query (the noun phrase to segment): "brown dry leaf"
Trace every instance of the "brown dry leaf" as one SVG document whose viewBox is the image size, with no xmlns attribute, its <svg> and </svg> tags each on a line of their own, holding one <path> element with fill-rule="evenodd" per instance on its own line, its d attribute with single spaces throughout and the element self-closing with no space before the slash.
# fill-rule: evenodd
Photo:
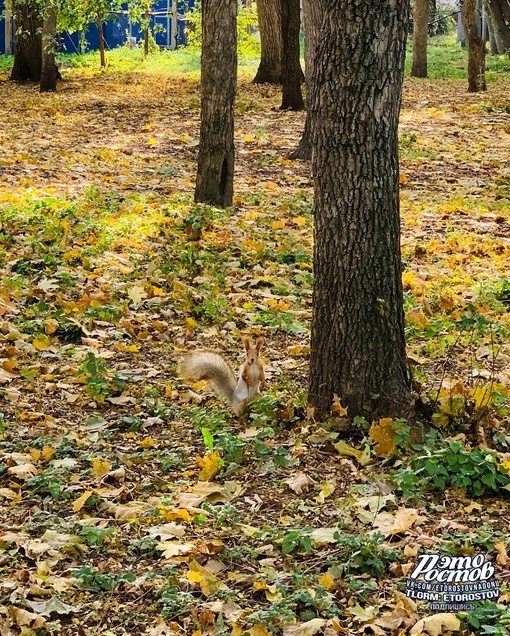
<svg viewBox="0 0 510 636">
<path fill-rule="evenodd" d="M 326 625 L 327 620 L 318 618 L 314 618 L 307 622 L 296 625 L 291 626 L 284 628 L 283 632 L 283 636 L 313 636 Z"/>
<path fill-rule="evenodd" d="M 234 624 L 232 629 L 231 636 L 241 636 L 245 635 L 252 636 L 269 636 L 269 632 L 267 627 L 260 625 L 256 625 L 249 629 L 248 630 L 239 626 Z"/>
<path fill-rule="evenodd" d="M 307 491 L 310 486 L 313 482 L 304 472 L 300 471 L 295 471 L 294 475 L 283 481 L 297 494 L 301 494 Z"/>
<path fill-rule="evenodd" d="M 32 627 L 33 629 L 37 629 L 41 627 L 46 623 L 46 619 L 42 616 L 17 607 L 11 605 L 9 608 L 9 613 L 11 618 L 16 625 L 20 627 Z"/>
<path fill-rule="evenodd" d="M 224 502 L 230 501 L 242 494 L 243 488 L 239 483 L 230 481 L 223 484 L 215 484 L 208 482 L 198 482 L 196 486 L 190 488 L 189 492 L 183 493 L 179 496 L 177 504 L 180 508 L 195 509 L 206 499 L 213 501 Z"/>
<path fill-rule="evenodd" d="M 409 509 L 402 507 L 393 515 L 389 515 L 388 513 L 382 513 L 377 516 L 374 522 L 374 527 L 387 536 L 387 535 L 404 533 L 411 528 L 414 523 L 419 519 L 419 512 L 415 509 Z"/>
<path fill-rule="evenodd" d="M 338 417 L 346 417 L 348 414 L 348 409 L 342 406 L 339 396 L 336 394 L 334 394 L 332 407 L 331 410 L 331 414 Z"/>
<path fill-rule="evenodd" d="M 162 551 L 163 558 L 170 559 L 174 557 L 188 554 L 191 552 L 196 550 L 195 544 L 191 543 L 183 543 L 176 541 L 164 541 L 157 544 L 156 549 Z"/>
<path fill-rule="evenodd" d="M 148 632 L 147 636 L 179 636 L 183 633 L 177 625 L 175 630 L 171 625 L 167 625 L 164 620 L 160 615 L 157 619 L 156 625 Z"/>
<path fill-rule="evenodd" d="M 430 636 L 439 636 L 447 631 L 456 631 L 460 630 L 461 622 L 454 613 L 440 613 L 435 615 L 426 617 L 420 620 L 414 625 L 410 631 L 411 636 L 412 635 L 424 633 L 430 634 Z"/>
<path fill-rule="evenodd" d="M 496 562 L 500 565 L 504 566 L 508 565 L 509 560 L 505 545 L 503 542 L 499 542 L 494 545 L 494 547 L 498 554 L 496 558 Z"/>
<path fill-rule="evenodd" d="M 36 475 L 40 472 L 33 464 L 29 463 L 25 463 L 8 468 L 8 473 L 16 477 L 25 481 L 32 477 Z"/>
</svg>

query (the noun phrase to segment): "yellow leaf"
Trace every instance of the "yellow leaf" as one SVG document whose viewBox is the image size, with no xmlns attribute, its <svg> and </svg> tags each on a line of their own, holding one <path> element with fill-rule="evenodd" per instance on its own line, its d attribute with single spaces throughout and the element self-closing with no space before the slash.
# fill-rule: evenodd
<svg viewBox="0 0 510 636">
<path fill-rule="evenodd" d="M 392 418 L 383 418 L 377 423 L 373 423 L 369 431 L 369 436 L 377 443 L 374 449 L 376 454 L 383 457 L 388 457 L 394 454 L 396 450 L 394 439 L 397 432 L 390 427 L 393 422 Z"/>
<path fill-rule="evenodd" d="M 32 342 L 33 346 L 38 350 L 43 350 L 48 349 L 51 345 L 51 339 L 47 336 L 49 335 L 41 335 Z"/>
<path fill-rule="evenodd" d="M 408 182 L 408 177 L 404 174 L 400 174 L 399 179 L 400 184 L 402 185 L 406 185 Z"/>
<path fill-rule="evenodd" d="M 198 457 L 196 461 L 200 469 L 199 476 L 200 481 L 211 481 L 217 473 L 223 462 L 222 461 L 217 451 L 215 451 L 202 458 Z"/>
<path fill-rule="evenodd" d="M 201 566 L 194 560 L 190 564 L 190 573 L 201 574 L 201 580 L 199 581 L 200 588 L 203 594 L 207 597 L 215 593 L 219 590 L 228 590 L 228 587 L 220 581 L 217 577 L 212 574 L 205 568 Z M 189 579 L 189 573 L 188 575 L 188 581 Z"/>
<path fill-rule="evenodd" d="M 265 184 L 266 189 L 273 191 L 278 189 L 278 185 L 275 183 L 271 181 L 267 181 Z"/>
<path fill-rule="evenodd" d="M 99 457 L 95 457 L 92 462 L 92 470 L 95 477 L 101 477 L 107 473 L 110 469 L 110 464 L 107 460 L 103 460 Z"/>
<path fill-rule="evenodd" d="M 286 228 L 285 227 L 285 220 L 281 220 L 277 221 L 273 221 L 271 226 L 273 230 L 282 229 Z"/>
<path fill-rule="evenodd" d="M 48 461 L 53 455 L 55 451 L 55 448 L 50 446 L 45 445 L 42 450 L 42 456 L 44 460 Z"/>
<path fill-rule="evenodd" d="M 42 454 L 38 449 L 31 447 L 29 448 L 29 452 L 31 456 L 34 461 L 38 461 L 40 458 Z"/>
<path fill-rule="evenodd" d="M 74 512 L 77 512 L 82 509 L 85 504 L 90 497 L 93 493 L 90 491 L 85 491 L 80 497 L 73 502 L 72 507 Z"/>
<path fill-rule="evenodd" d="M 471 396 L 475 402 L 476 409 L 480 409 L 486 406 L 490 405 L 492 394 L 492 385 L 488 384 L 482 387 L 478 387 L 471 392 Z"/>
<path fill-rule="evenodd" d="M 45 321 L 45 334 L 49 335 L 53 335 L 57 329 L 59 325 L 58 321 L 56 319 L 50 318 Z"/>
<path fill-rule="evenodd" d="M 335 580 L 333 576 L 328 572 L 326 572 L 318 579 L 318 583 L 324 587 L 328 590 L 330 590 L 333 588 Z"/>
<path fill-rule="evenodd" d="M 188 571 L 187 576 L 188 581 L 192 582 L 199 583 L 203 580 L 203 577 L 201 573 L 196 571 L 190 571 L 192 570 Z"/>
<path fill-rule="evenodd" d="M 153 438 L 152 437 L 149 437 L 145 438 L 139 442 L 137 443 L 143 448 L 152 448 L 155 446 L 155 442 Z"/>
<path fill-rule="evenodd" d="M 156 145 L 157 141 L 155 138 L 150 138 L 147 142 L 148 145 L 153 146 L 151 145 Z"/>
<path fill-rule="evenodd" d="M 147 298 L 147 293 L 143 285 L 136 285 L 130 288 L 129 288 L 127 293 L 129 297 L 132 301 L 136 303 L 140 303 L 143 299 Z"/>
<path fill-rule="evenodd" d="M 307 222 L 307 220 L 306 218 L 301 216 L 302 217 L 297 217 L 293 218 L 293 222 L 299 227 L 300 227 L 304 226 Z"/>
</svg>

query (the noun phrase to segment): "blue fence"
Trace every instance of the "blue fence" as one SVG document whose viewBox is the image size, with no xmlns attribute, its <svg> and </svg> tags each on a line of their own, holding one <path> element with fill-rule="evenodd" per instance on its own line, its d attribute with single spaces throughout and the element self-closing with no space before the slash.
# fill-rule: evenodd
<svg viewBox="0 0 510 636">
<path fill-rule="evenodd" d="M 173 6 L 173 0 L 161 0 L 153 3 L 150 15 L 150 25 L 157 44 L 162 47 L 173 48 L 185 44 L 185 13 L 193 8 L 195 0 L 176 0 L 176 11 Z M 103 24 L 103 35 L 106 48 L 112 49 L 126 44 L 130 37 L 133 44 L 143 40 L 143 34 L 140 24 L 132 24 L 129 20 L 127 5 L 122 10 L 111 14 Z M 99 49 L 99 41 L 97 25 L 91 24 L 81 38 L 79 33 L 63 32 L 59 38 L 59 49 L 67 53 L 80 52 L 83 44 L 86 51 Z M 0 0 L 0 53 L 5 53 L 6 49 L 4 6 L 4 0 Z"/>
</svg>

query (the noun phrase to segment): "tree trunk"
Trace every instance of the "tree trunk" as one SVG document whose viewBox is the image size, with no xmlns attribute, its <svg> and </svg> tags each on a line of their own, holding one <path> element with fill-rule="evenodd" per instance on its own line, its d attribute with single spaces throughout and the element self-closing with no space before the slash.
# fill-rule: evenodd
<svg viewBox="0 0 510 636">
<path fill-rule="evenodd" d="M 149 12 L 147 9 L 145 12 L 144 39 L 144 57 L 147 58 L 149 54 Z"/>
<path fill-rule="evenodd" d="M 103 16 L 101 12 L 98 12 L 97 17 L 97 23 L 99 44 L 100 60 L 100 66 L 105 67 L 106 65 L 105 48 L 103 32 Z"/>
<path fill-rule="evenodd" d="M 411 76 L 421 78 L 427 78 L 427 44 L 428 38 L 429 4 L 429 0 L 414 0 L 413 27 L 413 56 Z"/>
<path fill-rule="evenodd" d="M 12 0 L 6 0 L 5 5 L 5 55 L 12 55 L 13 51 L 12 42 L 12 35 L 13 37 L 12 28 Z"/>
<path fill-rule="evenodd" d="M 486 0 L 486 5 L 490 18 L 490 22 L 494 39 L 497 47 L 497 53 L 508 53 L 510 56 L 510 27 L 505 18 L 505 8 L 510 14 L 510 6 L 507 0 Z"/>
<path fill-rule="evenodd" d="M 489 35 L 488 39 L 490 48 L 490 53 L 495 56 L 501 52 L 503 47 L 501 42 L 498 38 L 494 28 L 492 12 L 491 8 L 490 3 L 486 0 L 485 4 L 487 25 L 488 29 Z"/>
<path fill-rule="evenodd" d="M 42 34 L 42 63 L 40 87 L 40 92 L 45 92 L 56 91 L 57 79 L 57 68 L 55 59 L 57 12 L 57 8 L 50 0 L 46 0 Z"/>
<path fill-rule="evenodd" d="M 313 174 L 315 187 L 314 242 L 314 278 L 309 387 L 309 401 L 315 408 L 315 417 L 322 418 L 329 413 L 335 393 L 347 408 L 349 417 L 362 416 L 370 420 L 385 416 L 396 417 L 409 415 L 411 408 L 409 380 L 405 351 L 403 299 L 401 272 L 397 131 L 403 76 L 408 10 L 408 0 L 327 0 L 317 52 L 310 99 L 314 127 Z"/>
<path fill-rule="evenodd" d="M 233 197 L 234 155 L 234 105 L 236 90 L 237 66 L 237 34 L 236 30 L 237 0 L 202 0 L 202 58 L 201 81 L 201 117 L 200 140 L 197 177 L 194 201 L 208 203 L 222 208 L 231 206 Z"/>
<path fill-rule="evenodd" d="M 261 58 L 258 70 L 253 82 L 258 83 L 280 84 L 282 72 L 282 52 L 283 46 L 281 28 L 281 0 L 258 0 L 256 5 L 260 35 L 261 49 Z"/>
<path fill-rule="evenodd" d="M 465 33 L 468 50 L 468 92 L 477 92 L 486 90 L 485 70 L 485 44 L 483 38 L 479 35 L 477 15 L 477 0 L 464 0 L 462 7 L 462 22 Z"/>
<path fill-rule="evenodd" d="M 27 81 L 39 82 L 41 77 L 42 55 L 42 21 L 39 14 L 37 5 L 34 3 L 15 2 L 13 6 L 14 14 L 15 43 L 14 64 L 10 75 L 11 80 L 22 82 Z"/>
<path fill-rule="evenodd" d="M 321 32 L 321 21 L 324 14 L 324 8 L 325 0 L 303 0 L 303 16 L 305 36 L 305 64 L 306 92 L 309 97 L 311 90 L 311 80 L 313 73 L 315 52 L 318 45 Z M 312 123 L 310 108 L 307 111 L 304 130 L 302 137 L 297 148 L 289 155 L 291 159 L 295 159 L 310 160 L 312 153 L 312 133 L 311 129 Z"/>
<path fill-rule="evenodd" d="M 300 0 L 281 0 L 282 14 L 281 26 L 282 32 L 283 51 L 282 58 L 282 100 L 281 109 L 288 109 L 296 111 L 303 110 L 305 107 L 301 90 L 302 72 L 300 61 Z"/>
</svg>

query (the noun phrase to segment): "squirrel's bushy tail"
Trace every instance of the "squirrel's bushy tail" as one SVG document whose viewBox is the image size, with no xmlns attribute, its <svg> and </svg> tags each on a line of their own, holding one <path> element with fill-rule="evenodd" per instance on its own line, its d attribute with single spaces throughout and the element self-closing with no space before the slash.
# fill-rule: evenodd
<svg viewBox="0 0 510 636">
<path fill-rule="evenodd" d="M 230 366 L 222 356 L 213 352 L 205 351 L 197 351 L 189 354 L 180 362 L 179 369 L 179 373 L 180 377 L 191 381 L 208 380 L 211 384 L 216 395 L 223 397 L 232 403 L 236 386 L 236 379 Z"/>
</svg>

